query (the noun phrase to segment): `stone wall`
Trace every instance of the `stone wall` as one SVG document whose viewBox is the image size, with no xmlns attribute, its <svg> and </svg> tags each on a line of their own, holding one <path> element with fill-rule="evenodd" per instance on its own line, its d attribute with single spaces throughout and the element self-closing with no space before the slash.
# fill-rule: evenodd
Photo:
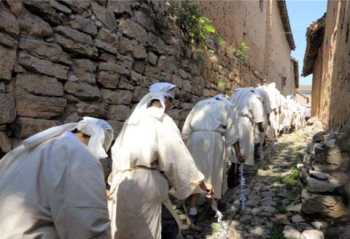
<svg viewBox="0 0 350 239">
<path fill-rule="evenodd" d="M 222 92 L 230 93 L 234 87 L 261 84 L 261 79 L 257 73 L 217 46 L 208 51 L 200 50 L 185 44 L 180 31 L 168 15 L 166 1 L 137 0 L 121 1 L 93 0 L 1 0 L 0 5 L 0 112 L 0 155 L 14 147 L 21 140 L 37 132 L 58 124 L 79 120 L 83 116 L 88 115 L 106 119 L 112 124 L 117 134 L 133 107 L 146 92 L 151 83 L 161 81 L 170 81 L 178 86 L 175 107 L 170 113 L 180 125 L 195 102 L 202 98 Z"/>
</svg>

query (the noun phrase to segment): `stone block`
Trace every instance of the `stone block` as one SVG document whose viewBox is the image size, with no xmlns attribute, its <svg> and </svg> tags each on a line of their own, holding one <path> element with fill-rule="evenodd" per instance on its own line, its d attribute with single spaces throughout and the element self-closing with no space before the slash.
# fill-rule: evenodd
<svg viewBox="0 0 350 239">
<path fill-rule="evenodd" d="M 55 38 L 58 43 L 67 51 L 71 52 L 73 54 L 81 55 L 94 58 L 98 56 L 98 51 L 96 47 L 95 48 L 94 43 L 90 35 L 83 33 L 71 28 L 62 26 L 58 26 L 55 30 L 57 33 L 55 34 Z"/>
<path fill-rule="evenodd" d="M 132 82 L 137 85 L 145 85 L 146 79 L 144 76 L 134 71 L 133 72 L 132 70 L 131 75 L 130 77 Z"/>
<path fill-rule="evenodd" d="M 132 90 L 130 91 L 134 90 L 135 86 L 135 82 L 131 81 L 126 77 L 125 76 L 121 76 L 120 79 L 118 86 L 118 89 L 121 89 Z"/>
<path fill-rule="evenodd" d="M 0 131 L 0 155 L 2 151 L 2 153 L 6 153 L 10 151 L 12 147 L 11 141 L 7 135 L 3 132 Z"/>
<path fill-rule="evenodd" d="M 145 73 L 144 73 L 147 79 L 154 81 L 160 80 L 159 79 L 160 77 L 160 73 L 158 68 L 156 67 L 152 67 L 154 66 L 147 65 L 145 68 Z M 143 73 L 136 70 L 136 68 L 135 71 L 142 74 Z"/>
<path fill-rule="evenodd" d="M 135 59 L 145 59 L 147 56 L 146 50 L 144 46 L 140 44 L 135 40 L 131 40 L 125 37 L 121 37 L 119 41 L 119 52 L 123 54 L 131 53 Z"/>
<path fill-rule="evenodd" d="M 73 64 L 74 67 L 82 71 L 90 72 L 93 73 L 95 72 L 97 67 L 96 63 L 87 59 L 74 59 Z"/>
<path fill-rule="evenodd" d="M 64 89 L 65 91 L 70 94 L 82 100 L 92 101 L 100 99 L 101 95 L 99 88 L 96 86 L 94 86 L 84 82 L 77 82 L 69 81 L 65 84 Z"/>
<path fill-rule="evenodd" d="M 97 38 L 97 39 L 101 41 L 109 44 L 114 47 L 117 47 L 118 45 L 119 38 L 118 37 L 115 33 L 112 32 L 107 29 L 103 28 L 101 28 L 98 33 Z"/>
<path fill-rule="evenodd" d="M 119 21 L 119 28 L 124 35 L 126 36 L 134 39 L 141 43 L 145 43 L 147 40 L 147 33 L 145 29 L 142 26 L 135 22 L 129 19 L 123 19 Z"/>
<path fill-rule="evenodd" d="M 115 47 L 111 44 L 104 42 L 100 40 L 96 39 L 95 41 L 95 45 L 97 48 L 102 50 L 108 53 L 115 54 L 117 54 L 118 51 L 116 47 Z"/>
<path fill-rule="evenodd" d="M 70 79 L 73 81 L 83 81 L 89 83 L 94 84 L 96 83 L 96 79 L 95 74 L 97 66 L 96 66 L 95 62 L 93 62 L 87 59 L 75 59 L 72 68 L 72 73 L 74 76 L 74 77 Z"/>
<path fill-rule="evenodd" d="M 133 49 L 132 54 L 135 59 L 142 60 L 146 58 L 147 56 L 146 50 L 142 45 L 138 44 L 137 44 L 135 45 L 134 45 Z"/>
<path fill-rule="evenodd" d="M 115 89 L 117 88 L 119 82 L 119 78 L 120 78 L 118 73 L 115 73 L 107 71 L 100 71 L 97 76 L 97 80 L 104 88 Z"/>
<path fill-rule="evenodd" d="M 148 31 L 153 32 L 155 32 L 154 20 L 144 11 L 140 10 L 139 11 L 135 11 L 134 14 L 135 21 L 142 26 Z"/>
<path fill-rule="evenodd" d="M 115 15 L 119 17 L 120 16 L 126 15 L 131 16 L 132 14 L 132 5 L 136 2 L 132 0 L 128 0 L 130 1 L 109 1 L 108 4 L 108 8 L 109 8 L 113 11 Z"/>
<path fill-rule="evenodd" d="M 285 227 L 283 231 L 283 236 L 287 239 L 301 239 L 301 233 L 296 229 L 288 225 L 286 226 Z"/>
<path fill-rule="evenodd" d="M 0 31 L 0 44 L 8 48 L 16 48 L 17 44 L 17 40 L 9 35 L 5 33 L 1 33 Z"/>
<path fill-rule="evenodd" d="M 110 120 L 107 122 L 109 122 L 113 129 L 114 133 L 114 135 L 118 135 L 120 132 L 122 128 L 124 123 L 120 121 L 116 120 Z"/>
<path fill-rule="evenodd" d="M 341 197 L 335 196 L 326 196 L 318 195 L 320 196 L 315 196 L 308 199 L 303 202 L 302 207 L 302 212 L 306 214 L 307 215 L 315 215 L 328 218 L 332 218 L 335 219 L 340 218 L 348 214 L 347 208 L 346 207 L 343 202 Z"/>
<path fill-rule="evenodd" d="M 24 9 L 22 0 L 5 0 L 6 4 L 8 5 L 10 10 L 14 15 L 18 17 L 22 12 Z"/>
<path fill-rule="evenodd" d="M 31 71 L 58 78 L 58 79 L 67 80 L 68 76 L 68 72 L 69 68 L 65 66 L 48 61 L 40 59 L 30 55 L 27 53 L 22 51 L 19 55 L 19 63 L 26 69 L 30 71 Z"/>
<path fill-rule="evenodd" d="M 167 49 L 166 45 L 162 39 L 156 35 L 150 32 L 147 34 L 146 43 L 147 49 L 149 49 L 161 55 L 166 53 L 166 49 Z"/>
<path fill-rule="evenodd" d="M 42 75 L 27 73 L 29 74 L 21 74 L 17 75 L 16 82 L 16 88 L 21 88 L 29 92 L 30 93 L 37 95 L 48 96 L 54 96 L 59 97 L 64 95 L 64 92 L 62 83 L 57 80 L 57 79 L 50 77 Z"/>
<path fill-rule="evenodd" d="M 156 64 L 157 66 L 158 56 L 152 52 L 149 52 L 148 55 L 148 61 L 151 65 L 155 66 Z"/>
<path fill-rule="evenodd" d="M 308 229 L 310 230 L 306 230 L 302 232 L 301 237 L 303 239 L 325 239 L 324 234 L 322 231 L 313 229 Z"/>
<path fill-rule="evenodd" d="M 2 124 L 6 124 L 10 123 L 14 121 L 16 117 L 16 111 L 15 100 L 13 96 L 9 94 L 0 94 L 0 113 L 1 111 L 0 118 L 0 125 Z"/>
<path fill-rule="evenodd" d="M 37 133 L 47 129 L 58 125 L 58 122 L 53 120 L 39 119 L 30 118 L 24 117 L 19 117 L 16 123 L 16 128 L 15 132 L 17 137 L 22 139 L 27 138 Z"/>
<path fill-rule="evenodd" d="M 159 75 L 159 71 L 155 68 L 152 68 L 157 70 L 148 72 L 147 70 L 149 70 L 148 67 L 144 61 L 135 61 L 133 65 L 133 68 L 132 69 L 136 72 L 140 74 L 149 74 L 150 72 L 153 73 L 158 76 Z"/>
<path fill-rule="evenodd" d="M 120 74 L 121 75 L 129 75 L 130 73 L 130 68 L 131 66 L 127 63 L 121 62 L 115 63 L 111 63 L 107 62 L 105 63 L 101 63 L 99 66 L 99 70 L 102 71 L 106 71 Z"/>
<path fill-rule="evenodd" d="M 88 34 L 94 36 L 98 35 L 97 34 L 97 27 L 94 21 L 90 20 L 92 19 L 85 18 L 79 15 L 76 15 L 72 21 L 70 22 L 70 26 L 73 28 Z"/>
<path fill-rule="evenodd" d="M 49 119 L 57 117 L 63 114 L 65 107 L 67 103 L 66 99 L 60 97 L 56 97 L 36 96 L 28 93 L 21 89 L 16 89 L 16 107 L 17 115 L 19 116 L 37 118 Z"/>
<path fill-rule="evenodd" d="M 21 38 L 19 42 L 19 48 L 28 52 L 32 55 L 38 57 L 46 59 L 53 62 L 61 63 L 67 65 L 71 65 L 72 61 L 67 53 L 63 51 L 61 47 L 57 44 L 53 43 L 49 43 L 44 41 L 38 40 L 31 38 Z"/>
<path fill-rule="evenodd" d="M 142 97 L 148 93 L 148 88 L 144 87 L 136 87 L 134 91 L 133 92 L 133 102 L 139 102 L 139 101 Z"/>
<path fill-rule="evenodd" d="M 111 105 L 108 110 L 108 114 L 107 118 L 110 120 L 126 121 L 125 120 L 130 116 L 131 112 L 131 110 L 129 106 L 123 105 Z"/>
<path fill-rule="evenodd" d="M 93 1 L 91 3 L 92 10 L 97 19 L 107 28 L 110 30 L 112 30 L 116 29 L 116 22 L 112 12 L 111 9 L 106 9 L 108 8 L 104 7 Z"/>
<path fill-rule="evenodd" d="M 127 105 L 131 104 L 132 98 L 132 93 L 131 91 L 123 90 L 114 91 L 105 89 L 102 90 L 102 95 L 106 103 L 113 105 Z"/>
<path fill-rule="evenodd" d="M 43 38 L 49 37 L 53 34 L 53 30 L 49 24 L 39 17 L 33 14 L 28 11 L 24 11 L 18 18 L 19 30 L 20 28 L 21 34 L 30 36 L 34 37 Z"/>
<path fill-rule="evenodd" d="M 90 103 L 81 102 L 77 104 L 77 112 L 78 112 L 80 116 L 88 116 L 100 118 L 106 118 L 107 112 L 107 105 L 102 103 L 94 103 L 90 104 Z"/>
<path fill-rule="evenodd" d="M 17 36 L 19 33 L 19 28 L 18 23 L 15 16 L 8 10 L 2 2 L 0 2 L 0 32 L 5 32 L 13 36 Z"/>
<path fill-rule="evenodd" d="M 67 21 L 69 17 L 67 16 L 70 14 L 62 14 L 62 10 L 64 11 L 68 11 L 67 9 L 63 9 L 64 5 L 60 10 L 61 3 L 59 7 L 58 2 L 54 0 L 46 1 L 48 0 L 43 1 L 33 0 L 23 0 L 24 6 L 30 11 L 47 21 L 51 24 L 56 26 L 57 25 L 61 25 L 62 23 Z"/>
<path fill-rule="evenodd" d="M 65 13 L 63 14 L 68 14 L 68 15 L 72 13 L 71 9 L 63 4 L 62 4 L 59 2 L 55 0 L 50 0 L 50 3 L 52 7 L 60 12 Z"/>
<path fill-rule="evenodd" d="M 14 68 L 16 61 L 16 50 L 7 48 L 0 45 L 0 79 L 7 80 L 11 80 L 12 76 L 12 72 Z"/>
<path fill-rule="evenodd" d="M 6 86 L 4 82 L 0 82 L 0 93 L 6 93 Z"/>
<path fill-rule="evenodd" d="M 71 8 L 73 12 L 75 12 L 81 14 L 89 8 L 91 3 L 91 0 L 61 0 L 59 1 L 63 3 L 68 6 L 69 6 L 70 10 Z"/>
</svg>

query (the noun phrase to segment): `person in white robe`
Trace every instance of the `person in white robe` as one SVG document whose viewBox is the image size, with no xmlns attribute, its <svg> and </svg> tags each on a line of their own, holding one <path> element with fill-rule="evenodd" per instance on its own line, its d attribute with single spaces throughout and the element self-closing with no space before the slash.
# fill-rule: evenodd
<svg viewBox="0 0 350 239">
<path fill-rule="evenodd" d="M 175 85 L 168 83 L 156 83 L 150 87 L 150 91 L 140 102 L 124 125 L 112 148 L 112 171 L 109 178 L 110 189 L 109 196 L 109 209 L 111 221 L 112 238 L 117 239 L 161 239 L 161 215 L 162 203 L 167 202 L 170 187 L 174 196 L 179 199 L 187 199 L 199 185 L 204 189 L 208 190 L 203 182 L 204 176 L 197 168 L 190 153 L 182 140 L 180 132 L 175 123 L 165 112 L 174 94 Z"/>
<path fill-rule="evenodd" d="M 255 133 L 255 126 L 261 134 L 264 130 L 265 114 L 263 105 L 262 101 L 259 96 L 254 92 L 254 88 L 240 88 L 235 90 L 235 92 L 231 98 L 231 101 L 234 106 L 235 111 L 237 119 L 239 131 L 239 141 L 241 152 L 245 160 L 244 162 L 246 165 L 255 166 L 254 150 L 255 138 L 256 138 Z"/>
<path fill-rule="evenodd" d="M 263 99 L 263 104 L 267 115 L 268 123 L 267 132 L 270 139 L 272 140 L 276 140 L 278 135 L 279 125 L 279 121 L 281 105 L 281 95 L 279 91 L 276 87 L 275 83 L 269 83 L 271 84 L 266 84 L 258 87 L 257 86 L 256 91 Z"/>
<path fill-rule="evenodd" d="M 237 158 L 241 158 L 238 139 L 238 133 L 237 122 L 234 122 L 234 115 L 232 103 L 222 95 L 218 95 L 214 97 L 200 101 L 195 105 L 187 117 L 182 130 L 183 137 L 192 155 L 196 165 L 205 176 L 205 183 L 213 189 L 213 195 L 214 199 L 221 199 L 223 192 L 222 193 L 225 161 L 225 150 L 233 146 L 236 148 Z M 197 212 L 196 206 L 198 197 L 198 194 L 202 192 L 198 189 L 192 197 L 189 213 L 192 219 L 195 219 Z"/>
<path fill-rule="evenodd" d="M 29 239 L 45 238 L 50 239 L 79 239 L 96 238 L 105 239 L 110 237 L 110 224 L 108 213 L 104 177 L 99 159 L 107 156 L 106 152 L 112 143 L 113 131 L 110 125 L 105 121 L 89 117 L 85 117 L 81 122 L 71 123 L 51 128 L 41 132 L 25 140 L 16 148 L 4 156 L 0 162 L 0 230 L 2 239 L 24 238 Z"/>
</svg>

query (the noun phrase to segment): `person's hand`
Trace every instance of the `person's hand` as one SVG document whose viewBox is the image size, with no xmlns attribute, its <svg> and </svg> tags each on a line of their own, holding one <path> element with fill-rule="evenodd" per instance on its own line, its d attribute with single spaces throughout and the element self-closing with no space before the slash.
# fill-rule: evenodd
<svg viewBox="0 0 350 239">
<path fill-rule="evenodd" d="M 204 182 L 205 181 L 202 181 L 199 186 L 200 186 L 201 190 L 205 191 L 207 193 L 206 197 L 208 198 L 212 198 L 214 194 L 213 188 L 212 187 L 208 187 Z"/>
<path fill-rule="evenodd" d="M 214 190 L 211 188 L 207 190 L 207 194 L 206 197 L 210 199 L 214 197 Z"/>
<path fill-rule="evenodd" d="M 241 154 L 239 153 L 237 156 L 237 158 L 240 163 L 244 163 L 245 161 L 245 157 Z"/>
</svg>

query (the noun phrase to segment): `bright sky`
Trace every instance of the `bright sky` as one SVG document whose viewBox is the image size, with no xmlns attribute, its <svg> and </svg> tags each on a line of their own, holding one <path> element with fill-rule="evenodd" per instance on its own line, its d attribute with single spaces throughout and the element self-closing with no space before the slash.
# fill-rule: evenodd
<svg viewBox="0 0 350 239">
<path fill-rule="evenodd" d="M 306 38 L 305 36 L 307 27 L 314 21 L 321 17 L 326 11 L 327 5 L 327 0 L 287 0 L 287 4 L 289 17 L 296 46 L 296 50 L 291 54 L 299 61 L 300 81 L 300 85 L 311 85 L 312 79 L 312 75 L 305 78 L 301 77 L 301 73 L 303 66 L 303 60 L 306 47 Z"/>
</svg>

